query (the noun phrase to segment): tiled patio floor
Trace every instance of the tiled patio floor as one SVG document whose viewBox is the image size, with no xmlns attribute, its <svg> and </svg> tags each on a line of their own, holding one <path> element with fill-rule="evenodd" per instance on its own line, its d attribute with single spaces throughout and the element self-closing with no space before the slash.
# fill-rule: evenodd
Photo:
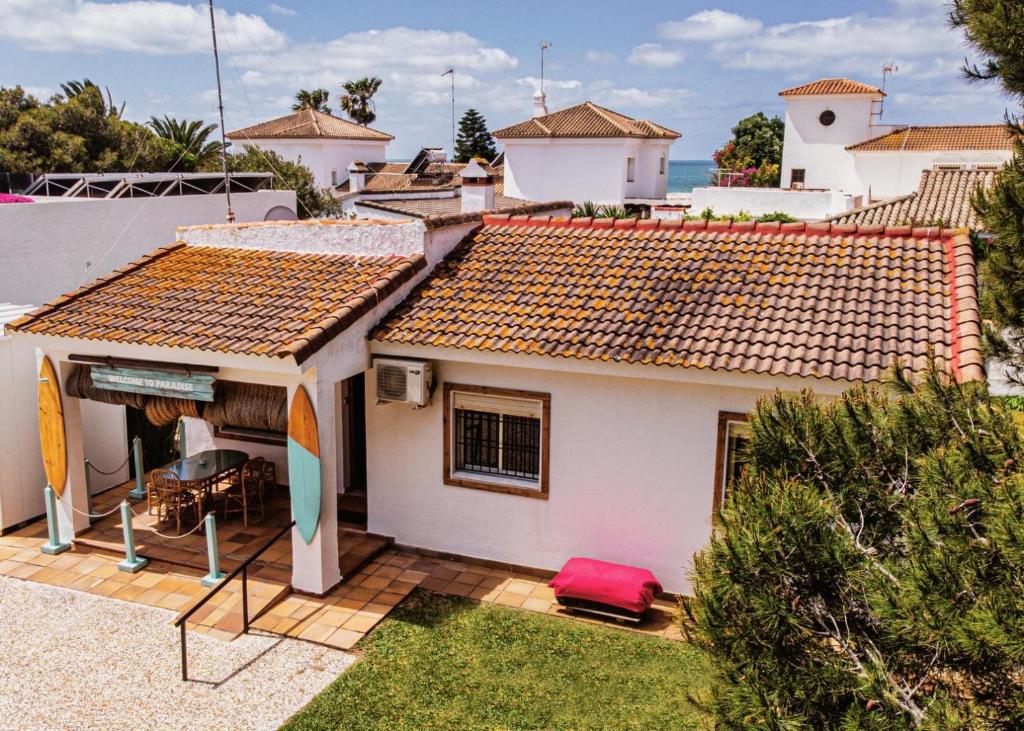
<svg viewBox="0 0 1024 731">
<path fill-rule="evenodd" d="M 659 599 L 641 624 L 632 625 L 570 612 L 556 603 L 546 577 L 487 567 L 472 562 L 437 559 L 391 549 L 366 562 L 367 558 L 381 546 L 362 533 L 343 526 L 339 531 L 340 544 L 350 552 L 344 561 L 366 565 L 322 598 L 290 592 L 290 535 L 265 554 L 266 559 L 253 564 L 249 580 L 249 609 L 255 628 L 349 650 L 415 588 L 472 598 L 480 601 L 682 641 L 676 605 Z M 42 520 L 0 539 L 0 575 L 68 588 L 180 612 L 195 604 L 207 591 L 198 580 L 207 573 L 204 536 L 196 534 L 179 541 L 162 538 L 149 530 L 144 502 L 134 506 L 139 516 L 133 520 L 141 555 L 152 559 L 146 568 L 132 575 L 117 568 L 122 541 L 119 514 L 104 519 L 68 552 L 55 556 L 41 553 L 40 548 L 46 541 L 46 523 Z M 189 628 L 227 641 L 242 632 L 240 581 L 236 580 L 194 615 Z M 242 559 L 251 554 L 283 526 L 278 513 L 268 512 L 268 520 L 245 527 L 229 523 L 217 529 L 224 571 L 229 571 Z M 119 502 L 124 491 L 115 490 L 98 497 L 92 511 L 103 512 Z"/>
</svg>

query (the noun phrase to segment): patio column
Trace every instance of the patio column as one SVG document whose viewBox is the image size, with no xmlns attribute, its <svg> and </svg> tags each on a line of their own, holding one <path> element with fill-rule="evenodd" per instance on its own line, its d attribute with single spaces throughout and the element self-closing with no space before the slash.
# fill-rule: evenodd
<svg viewBox="0 0 1024 731">
<path fill-rule="evenodd" d="M 325 594 L 340 581 L 337 527 L 337 486 L 336 482 L 338 458 L 335 431 L 336 396 L 333 384 L 319 382 L 314 371 L 310 371 L 303 379 L 301 384 L 305 389 L 316 415 L 320 463 L 320 511 L 318 528 L 308 545 L 297 527 L 293 528 L 291 536 L 293 574 L 291 583 L 296 590 L 318 595 Z M 288 385 L 289 415 L 299 385 Z M 289 460 L 289 483 L 295 484 L 293 466 Z"/>
<path fill-rule="evenodd" d="M 80 400 L 66 395 L 64 384 L 73 365 L 56 357 L 50 357 L 59 378 L 67 453 L 67 476 L 63 491 L 57 501 L 57 522 L 59 539 L 63 542 L 70 542 L 74 537 L 90 528 L 89 518 L 83 514 L 89 512 L 89 502 L 84 462 L 84 448 Z M 41 362 L 41 355 L 37 360 Z"/>
</svg>

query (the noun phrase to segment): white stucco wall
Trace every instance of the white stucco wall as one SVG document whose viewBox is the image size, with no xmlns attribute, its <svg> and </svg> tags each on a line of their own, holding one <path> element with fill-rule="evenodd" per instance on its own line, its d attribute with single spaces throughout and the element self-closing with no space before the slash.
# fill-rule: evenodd
<svg viewBox="0 0 1024 731">
<path fill-rule="evenodd" d="M 348 167 L 355 160 L 366 162 L 385 162 L 387 142 L 334 139 L 297 139 L 293 140 L 275 139 L 253 139 L 245 141 L 236 140 L 234 144 L 238 146 L 253 145 L 263 149 L 274 151 L 286 160 L 293 162 L 299 162 L 311 170 L 318 185 L 323 188 L 332 187 L 332 170 L 336 173 L 336 184 L 342 184 L 348 177 Z"/>
<path fill-rule="evenodd" d="M 37 358 L 35 348 L 11 337 L 0 337 L 0 403 L 4 409 L 4 418 L 0 419 L 0 530 L 44 514 L 43 492 L 46 482 L 39 445 L 37 393 Z M 128 455 L 124 407 L 85 400 L 82 404 L 82 417 L 89 426 L 83 433 L 84 454 L 98 470 L 115 473 L 107 476 L 93 470 L 90 475 L 90 487 L 93 494 L 126 481 L 129 475 L 127 466 L 121 467 Z"/>
<path fill-rule="evenodd" d="M 844 147 L 890 131 L 891 126 L 872 126 L 872 98 L 866 95 L 835 95 L 831 96 L 798 96 L 786 98 L 785 127 L 781 183 L 782 187 L 789 187 L 792 168 L 806 169 L 804 188 L 834 189 L 859 194 L 864 192 L 855 168 L 853 157 Z M 819 115 L 828 108 L 837 115 L 834 124 L 825 127 L 819 121 Z"/>
<path fill-rule="evenodd" d="M 372 377 L 367 378 L 368 504 L 369 531 L 392 536 L 401 544 L 557 571 L 570 556 L 587 556 L 651 568 L 669 591 L 688 592 L 690 560 L 710 536 L 718 411 L 748 412 L 765 389 L 618 377 L 569 371 L 497 366 L 435 359 L 433 363 L 439 384 L 431 405 L 419 411 L 402 404 L 376 405 Z M 529 390 L 551 394 L 550 485 L 548 500 L 443 485 L 442 387 L 447 382 Z M 549 368 L 572 366 L 537 357 L 529 361 Z"/>
<path fill-rule="evenodd" d="M 505 149 L 504 188 L 506 196 L 537 201 L 569 200 L 577 203 L 588 201 L 596 203 L 621 205 L 628 198 L 664 198 L 667 190 L 667 163 L 665 175 L 658 175 L 658 157 L 663 153 L 667 156 L 670 143 L 659 140 L 636 140 L 624 138 L 604 139 L 503 139 Z M 627 183 L 627 161 L 629 157 L 637 157 L 636 182 Z"/>
<path fill-rule="evenodd" d="M 32 303 L 42 303 L 76 288 L 174 240 L 176 226 L 222 222 L 225 216 L 225 201 L 223 195 L 196 195 L 160 198 L 130 199 L 39 199 L 34 203 L 0 205 L 0 301 Z M 295 212 L 295 195 L 293 191 L 260 191 L 231 194 L 237 221 L 262 221 L 274 207 L 283 206 Z"/>
<path fill-rule="evenodd" d="M 800 219 L 818 220 L 855 208 L 861 197 L 835 190 L 792 190 L 776 188 L 712 187 L 702 187 L 692 190 L 691 213 L 698 214 L 709 206 L 716 215 L 733 215 L 745 212 L 755 216 L 780 211 Z"/>
<path fill-rule="evenodd" d="M 922 171 L 933 169 L 937 165 L 990 165 L 1001 166 L 1011 158 L 1012 154 L 1010 150 L 996 150 L 980 151 L 964 150 L 960 151 L 884 152 L 853 152 L 856 170 L 862 182 L 866 201 L 873 201 L 900 196 L 917 191 Z"/>
</svg>

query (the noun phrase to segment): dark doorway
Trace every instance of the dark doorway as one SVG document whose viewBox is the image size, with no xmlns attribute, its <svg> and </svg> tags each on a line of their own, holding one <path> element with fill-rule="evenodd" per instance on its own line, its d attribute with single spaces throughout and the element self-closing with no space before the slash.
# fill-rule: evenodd
<svg viewBox="0 0 1024 731">
<path fill-rule="evenodd" d="M 126 420 L 129 454 L 131 453 L 133 441 L 136 436 L 140 437 L 142 444 L 144 469 L 148 470 L 165 465 L 173 461 L 177 456 L 175 443 L 176 421 L 160 427 L 151 424 L 141 410 L 126 405 Z M 129 459 L 130 477 L 134 480 L 135 474 L 133 461 Z"/>
<path fill-rule="evenodd" d="M 366 425 L 365 420 L 365 376 L 361 373 L 341 382 L 341 428 L 343 448 L 343 494 L 339 495 L 339 509 L 347 521 L 366 523 L 367 505 Z"/>
</svg>

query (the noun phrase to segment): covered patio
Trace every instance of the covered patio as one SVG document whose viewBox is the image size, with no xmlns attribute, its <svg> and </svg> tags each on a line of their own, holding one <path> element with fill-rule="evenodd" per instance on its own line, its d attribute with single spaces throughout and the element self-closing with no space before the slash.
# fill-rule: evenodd
<svg viewBox="0 0 1024 731">
<path fill-rule="evenodd" d="M 322 597 L 386 545 L 339 520 L 339 505 L 351 503 L 351 468 L 366 446 L 355 438 L 352 421 L 362 417 L 350 407 L 363 402 L 363 372 L 370 366 L 366 332 L 413 284 L 426 265 L 424 254 L 343 254 L 321 227 L 305 239 L 306 227 L 291 228 L 268 249 L 264 243 L 275 227 L 202 227 L 185 232 L 191 240 L 165 247 L 29 314 L 7 328 L 36 349 L 39 364 L 40 418 L 47 474 L 56 495 L 55 516 L 59 543 L 108 550 L 124 545 L 118 510 L 93 525 L 89 517 L 109 512 L 124 498 L 128 485 L 89 499 L 83 452 L 82 398 L 119 399 L 143 411 L 153 424 L 184 420 L 186 456 L 232 449 L 249 459 L 262 458 L 274 474 L 264 516 L 224 523 L 218 508 L 201 505 L 217 514 L 218 546 L 227 572 L 232 562 L 246 559 L 294 519 L 296 526 L 261 556 L 263 574 L 299 592 Z M 194 524 L 155 523 L 143 500 L 132 504 L 139 555 L 190 568 L 207 568 L 203 530 L 182 536 Z M 374 225 L 399 234 L 408 224 Z M 349 237 L 361 227 L 344 226 L 334 232 Z M 217 496 L 216 486 L 206 483 L 206 496 Z"/>
</svg>

